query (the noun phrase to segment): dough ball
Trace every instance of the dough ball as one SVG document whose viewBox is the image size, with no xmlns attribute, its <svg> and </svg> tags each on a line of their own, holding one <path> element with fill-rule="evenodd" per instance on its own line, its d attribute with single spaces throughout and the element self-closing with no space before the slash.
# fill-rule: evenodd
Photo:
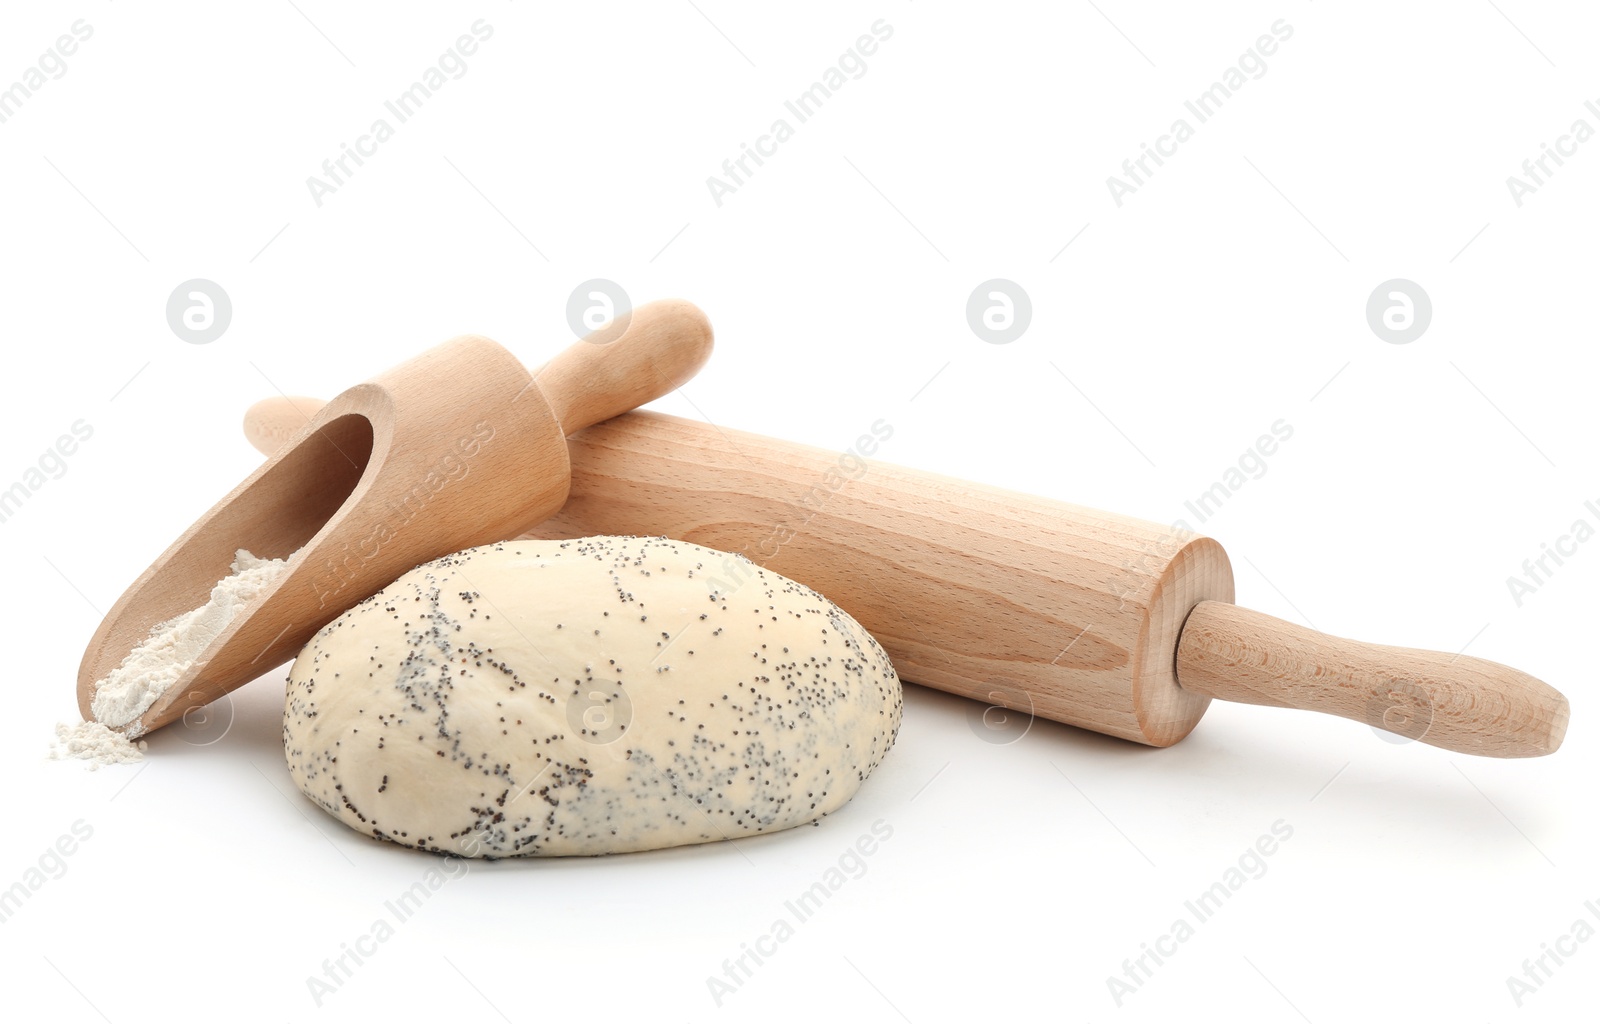
<svg viewBox="0 0 1600 1024">
<path fill-rule="evenodd" d="M 290 673 L 284 720 L 285 755 L 292 777 L 305 794 L 352 829 L 406 846 L 473 857 L 588 855 L 637 851 L 751 836 L 810 822 L 846 804 L 892 746 L 901 720 L 902 688 L 887 654 L 857 622 L 814 590 L 725 553 L 666 538 L 601 537 L 559 541 L 511 541 L 466 550 L 420 566 L 329 624 L 302 650 Z"/>
</svg>

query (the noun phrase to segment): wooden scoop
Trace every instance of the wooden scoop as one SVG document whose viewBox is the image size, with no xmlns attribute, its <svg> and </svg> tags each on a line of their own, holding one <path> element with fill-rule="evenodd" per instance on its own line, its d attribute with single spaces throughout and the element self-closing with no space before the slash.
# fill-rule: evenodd
<svg viewBox="0 0 1600 1024">
<path fill-rule="evenodd" d="M 1233 604 L 1233 577 L 1227 554 L 1214 539 L 1139 520 L 884 464 L 842 460 L 840 454 L 651 412 L 631 412 L 572 437 L 573 494 L 561 512 L 531 531 L 535 538 L 567 538 L 595 534 L 661 534 L 736 553 L 826 594 L 863 624 L 884 646 L 904 680 L 1159 747 L 1177 742 L 1192 730 L 1213 698 L 1335 714 L 1435 746 L 1486 756 L 1515 757 L 1549 754 L 1560 745 L 1568 722 L 1568 702 L 1558 691 L 1524 672 L 1475 657 L 1369 644 L 1325 635 Z M 248 412 L 245 433 L 263 452 L 272 452 L 277 430 L 299 417 L 293 401 L 316 407 L 312 399 L 268 399 Z M 750 578 L 749 565 L 731 557 L 710 574 L 731 589 Z"/>
<path fill-rule="evenodd" d="M 569 495 L 570 465 L 565 436 L 669 392 L 692 376 L 709 357 L 713 335 L 703 313 L 687 302 L 671 300 L 644 305 L 571 346 L 532 376 L 513 355 L 488 338 L 458 337 L 279 425 L 271 458 L 194 524 L 132 584 L 97 629 L 80 664 L 77 690 L 80 709 L 88 720 L 97 682 L 109 674 L 156 625 L 204 604 L 241 547 L 262 558 L 293 557 L 284 576 L 244 607 L 179 679 L 126 731 L 137 736 L 175 720 L 289 659 L 327 622 L 420 563 L 474 545 L 511 538 L 559 509 Z"/>
</svg>

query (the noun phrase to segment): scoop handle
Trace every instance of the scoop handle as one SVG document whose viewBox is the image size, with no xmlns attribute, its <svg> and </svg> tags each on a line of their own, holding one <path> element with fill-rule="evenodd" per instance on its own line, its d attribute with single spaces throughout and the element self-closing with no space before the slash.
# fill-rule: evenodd
<svg viewBox="0 0 1600 1024">
<path fill-rule="evenodd" d="M 1513 668 L 1474 657 L 1367 643 L 1335 637 L 1258 612 L 1219 601 L 1202 601 L 1190 613 L 1181 632 L 1176 656 L 1178 684 L 1186 690 L 1222 700 L 1322 712 L 1360 721 L 1393 734 L 1446 749 L 1495 757 L 1526 757 L 1549 754 L 1560 746 L 1569 719 L 1567 698 L 1544 682 Z"/>
<path fill-rule="evenodd" d="M 567 348 L 538 371 L 534 379 L 566 435 L 636 408 L 669 393 L 693 376 L 709 358 L 713 345 L 711 328 L 704 314 L 690 302 L 674 299 L 651 302 L 624 314 Z"/>
<path fill-rule="evenodd" d="M 567 436 L 587 427 L 621 414 L 669 393 L 693 376 L 707 361 L 713 348 L 713 332 L 702 310 L 687 301 L 673 299 L 650 302 L 617 318 L 572 345 L 535 372 L 534 381 Z M 284 395 L 259 401 L 247 411 L 244 421 L 245 438 L 262 454 L 271 454 L 296 434 L 325 403 L 321 399 Z"/>
</svg>

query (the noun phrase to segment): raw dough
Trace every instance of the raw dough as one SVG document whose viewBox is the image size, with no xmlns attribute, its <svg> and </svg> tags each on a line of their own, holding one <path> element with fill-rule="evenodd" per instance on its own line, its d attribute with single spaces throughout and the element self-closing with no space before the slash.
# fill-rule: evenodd
<svg viewBox="0 0 1600 1024">
<path fill-rule="evenodd" d="M 292 777 L 308 796 L 355 830 L 415 848 L 479 857 L 619 853 L 751 836 L 809 822 L 844 805 L 889 751 L 901 721 L 902 689 L 886 653 L 860 625 L 814 590 L 736 558 L 738 584 L 722 582 L 730 555 L 666 538 L 593 537 L 566 541 L 513 541 L 471 549 L 420 566 L 328 625 L 303 649 L 290 674 L 284 721 L 285 754 Z"/>
</svg>

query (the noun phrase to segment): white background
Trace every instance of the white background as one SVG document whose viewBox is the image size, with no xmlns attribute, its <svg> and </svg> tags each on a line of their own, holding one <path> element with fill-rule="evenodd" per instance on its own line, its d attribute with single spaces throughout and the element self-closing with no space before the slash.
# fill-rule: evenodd
<svg viewBox="0 0 1600 1024">
<path fill-rule="evenodd" d="M 80 17 L 94 34 L 0 129 L 6 377 L 0 487 L 9 486 L 77 419 L 94 435 L 1 529 L 12 638 L 0 887 L 11 885 L 79 818 L 94 834 L 0 929 L 6 1014 L 69 1020 L 215 1019 L 763 1019 L 1351 1020 L 1379 1006 L 1385 1018 L 1563 1021 L 1593 1018 L 1600 940 L 1586 943 L 1518 1008 L 1505 982 L 1600 904 L 1591 652 L 1600 543 L 1586 546 L 1518 607 L 1505 582 L 1600 499 L 1593 449 L 1595 220 L 1600 141 L 1587 143 L 1518 207 L 1505 182 L 1600 97 L 1594 12 L 1561 3 L 1149 5 L 830 3 L 779 10 L 714 0 L 627 5 L 114 4 L 8 5 L 0 38 L 0 87 L 18 77 Z M 436 861 L 349 833 L 293 789 L 278 744 L 283 668 L 235 693 L 229 734 L 208 747 L 163 730 L 144 764 L 90 771 L 42 758 L 55 721 L 75 719 L 74 672 L 100 612 L 192 521 L 258 463 L 238 431 L 242 410 L 273 390 L 327 396 L 458 332 L 487 333 L 536 366 L 568 342 L 567 295 L 593 276 L 619 281 L 636 301 L 681 295 L 703 306 L 718 331 L 712 364 L 662 410 L 841 450 L 878 417 L 895 424 L 881 459 L 1170 523 L 1280 417 L 1294 437 L 1204 526 L 1232 553 L 1240 603 L 1344 636 L 1468 653 L 1516 665 L 1564 689 L 1574 710 L 1565 748 L 1545 760 L 1498 762 L 1390 741 L 1343 719 L 1219 703 L 1178 747 L 1155 751 L 1040 720 L 1013 744 L 987 743 L 964 700 L 911 686 L 898 746 L 853 802 L 819 826 L 737 843 L 618 858 L 478 865 L 443 889 L 319 1008 L 306 985 Z M 495 30 L 467 66 L 319 209 L 305 184 L 480 17 Z M 1105 183 L 1280 18 L 1293 38 L 1120 209 Z M 881 17 L 894 36 L 720 208 L 705 183 Z M 894 836 L 720 1008 L 706 985 L 879 818 Z M 1294 836 L 1119 1009 L 1106 985 L 1280 818 Z M 1389 278 L 1416 280 L 1433 299 L 1433 323 L 1413 344 L 1386 344 L 1366 324 L 1367 295 Z M 216 343 L 188 345 L 165 322 L 168 293 L 197 276 L 226 287 L 234 321 Z M 1034 319 L 1018 342 L 986 344 L 963 312 L 975 284 L 999 276 L 1028 290 Z"/>
</svg>

